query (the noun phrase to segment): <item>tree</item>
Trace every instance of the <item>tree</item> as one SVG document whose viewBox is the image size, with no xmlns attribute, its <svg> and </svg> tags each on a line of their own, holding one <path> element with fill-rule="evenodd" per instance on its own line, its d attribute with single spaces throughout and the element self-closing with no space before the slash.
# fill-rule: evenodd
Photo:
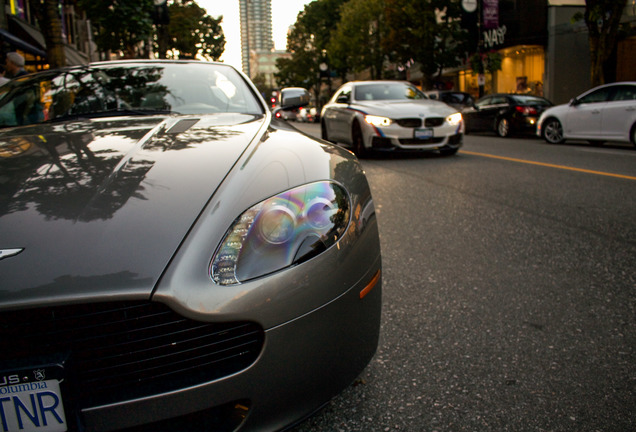
<svg viewBox="0 0 636 432">
<path fill-rule="evenodd" d="M 383 43 L 387 30 L 385 22 L 385 0 L 351 0 L 342 6 L 340 20 L 332 36 L 329 46 L 329 51 L 334 64 L 342 68 L 347 67 L 356 72 L 366 70 L 370 71 L 372 79 L 383 79 L 384 65 L 388 57 Z"/>
<path fill-rule="evenodd" d="M 209 60 L 218 60 L 224 52 L 225 38 L 221 25 L 223 17 L 214 18 L 206 14 L 206 10 L 202 8 L 193 0 L 175 0 L 168 6 L 169 16 L 169 23 L 167 27 L 169 56 L 175 58 L 194 59 L 197 55 Z M 159 51 L 159 57 L 165 58 L 166 53 Z"/>
<path fill-rule="evenodd" d="M 66 65 L 66 57 L 64 49 L 64 43 L 62 35 L 62 24 L 60 6 L 59 0 L 29 0 L 29 5 L 36 18 L 45 41 L 47 60 L 50 68 L 58 68 Z"/>
<path fill-rule="evenodd" d="M 462 54 L 465 50 L 463 46 L 468 36 L 461 28 L 460 18 L 461 12 L 461 3 L 456 1 L 452 2 L 445 0 L 386 0 L 386 10 L 387 26 L 390 30 L 385 40 L 386 47 L 391 50 L 391 60 L 406 66 L 415 62 L 419 63 L 423 74 L 423 85 L 428 86 L 435 75 L 441 74 L 443 68 L 456 66 L 460 63 Z"/>
<path fill-rule="evenodd" d="M 589 43 L 591 63 L 591 69 L 590 73 L 592 86 L 597 86 L 605 83 L 604 69 L 603 68 L 616 46 L 619 27 L 621 18 L 626 5 L 627 0 L 586 0 L 586 7 L 583 16 L 589 32 Z M 580 19 L 580 15 L 574 17 Z"/>
<path fill-rule="evenodd" d="M 321 76 L 325 72 L 320 69 L 322 63 L 333 70 L 333 63 L 327 49 L 331 36 L 331 30 L 340 18 L 340 6 L 347 0 L 316 0 L 307 4 L 299 14 L 291 32 L 287 39 L 287 51 L 292 54 L 291 59 L 283 58 L 277 59 L 276 64 L 278 71 L 275 75 L 278 84 L 282 86 L 297 86 L 304 87 L 313 92 L 320 106 L 320 93 L 323 80 Z M 330 87 L 329 77 L 327 81 Z"/>
<path fill-rule="evenodd" d="M 152 19 L 153 7 L 153 0 L 77 0 L 79 7 L 85 11 L 92 24 L 95 33 L 94 40 L 100 51 L 121 53 L 126 58 L 148 57 L 149 53 L 146 48 L 144 52 L 144 46 L 153 33 L 153 23 Z"/>
</svg>

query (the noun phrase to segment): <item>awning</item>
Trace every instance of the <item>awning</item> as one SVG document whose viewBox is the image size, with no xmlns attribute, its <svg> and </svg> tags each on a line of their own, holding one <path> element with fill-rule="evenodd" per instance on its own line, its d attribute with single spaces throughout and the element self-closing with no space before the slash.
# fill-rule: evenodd
<svg viewBox="0 0 636 432">
<path fill-rule="evenodd" d="M 35 27 L 13 16 L 9 15 L 9 21 L 16 29 L 21 31 L 30 39 L 41 48 L 42 54 L 37 54 L 46 58 L 46 45 L 44 37 L 40 31 Z M 72 65 L 85 64 L 89 63 L 88 56 L 72 47 L 73 46 L 64 43 L 64 48 L 66 59 L 66 65 Z"/>
<path fill-rule="evenodd" d="M 42 57 L 46 57 L 46 53 L 42 50 L 32 45 L 13 35 L 6 30 L 0 28 L 0 38 L 4 39 L 8 43 L 16 48 L 29 53 L 35 55 Z"/>
</svg>

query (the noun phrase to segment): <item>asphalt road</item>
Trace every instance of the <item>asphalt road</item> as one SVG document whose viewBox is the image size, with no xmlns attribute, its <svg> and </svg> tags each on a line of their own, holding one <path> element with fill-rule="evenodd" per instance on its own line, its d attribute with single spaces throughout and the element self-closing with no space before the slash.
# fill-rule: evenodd
<svg viewBox="0 0 636 432">
<path fill-rule="evenodd" d="M 383 251 L 383 322 L 377 354 L 358 380 L 318 413 L 295 428 L 292 432 L 457 431 L 635 431 L 636 421 L 636 149 L 626 145 L 592 147 L 583 143 L 552 146 L 534 138 L 504 139 L 485 134 L 467 136 L 461 152 L 451 158 L 434 155 L 378 157 L 363 160 L 376 205 Z M 317 125 L 298 124 L 299 129 L 317 136 Z"/>
</svg>

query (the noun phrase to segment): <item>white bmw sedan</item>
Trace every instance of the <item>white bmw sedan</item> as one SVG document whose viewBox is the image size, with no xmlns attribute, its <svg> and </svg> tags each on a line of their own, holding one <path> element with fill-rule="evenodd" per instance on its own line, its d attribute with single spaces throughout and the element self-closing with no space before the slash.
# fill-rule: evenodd
<svg viewBox="0 0 636 432">
<path fill-rule="evenodd" d="M 606 141 L 630 142 L 636 146 L 636 82 L 619 82 L 600 86 L 594 88 L 571 100 L 569 104 L 558 105 L 543 112 L 538 122 L 537 135 L 544 138 L 549 143 L 556 144 L 569 139 L 586 140 L 593 144 L 599 144 Z"/>
<path fill-rule="evenodd" d="M 337 90 L 321 111 L 321 134 L 323 139 L 351 146 L 353 150 L 359 157 L 363 157 L 370 151 L 422 150 L 437 151 L 444 155 L 454 155 L 463 143 L 464 124 L 461 113 L 445 103 L 428 99 L 423 93 L 410 83 L 399 81 L 355 81 L 346 83 Z"/>
</svg>

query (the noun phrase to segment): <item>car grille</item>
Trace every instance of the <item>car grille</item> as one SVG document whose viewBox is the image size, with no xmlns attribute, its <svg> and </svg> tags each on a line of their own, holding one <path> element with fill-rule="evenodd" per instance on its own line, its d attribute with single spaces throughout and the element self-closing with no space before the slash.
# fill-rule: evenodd
<svg viewBox="0 0 636 432">
<path fill-rule="evenodd" d="M 399 139 L 400 144 L 405 145 L 416 145 L 435 144 L 443 142 L 445 138 L 443 137 L 432 137 L 434 138 L 423 139 L 409 138 L 403 139 Z"/>
<path fill-rule="evenodd" d="M 422 123 L 421 119 L 419 118 L 403 118 L 405 119 L 400 119 L 396 120 L 397 124 L 402 127 L 409 128 L 413 128 L 420 127 Z"/>
<path fill-rule="evenodd" d="M 431 118 L 426 118 L 424 123 L 426 127 L 436 127 L 440 126 L 444 123 L 445 119 L 441 117 L 429 117 Z"/>
<path fill-rule="evenodd" d="M 49 361 L 53 358 L 63 358 L 64 366 L 81 408 L 101 405 L 183 388 L 223 377 L 246 368 L 256 360 L 263 346 L 264 332 L 260 326 L 249 322 L 211 323 L 195 321 L 179 315 L 163 304 L 154 302 L 119 302 L 90 304 L 21 311 L 0 312 L 0 368 L 15 367 L 37 366 L 37 362 Z"/>
</svg>

